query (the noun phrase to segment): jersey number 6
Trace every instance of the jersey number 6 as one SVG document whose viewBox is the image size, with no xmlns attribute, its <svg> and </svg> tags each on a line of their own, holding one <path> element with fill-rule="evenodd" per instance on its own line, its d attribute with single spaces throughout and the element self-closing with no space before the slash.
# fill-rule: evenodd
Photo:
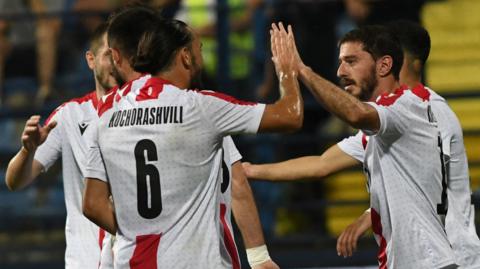
<svg viewBox="0 0 480 269">
<path fill-rule="evenodd" d="M 160 215 L 162 208 L 160 177 L 159 172 L 155 165 L 146 163 L 158 160 L 157 150 L 154 142 L 150 140 L 145 139 L 138 142 L 135 147 L 134 154 L 135 154 L 137 178 L 137 209 L 141 217 L 148 219 L 153 219 Z M 146 153 L 147 159 L 145 159 L 145 151 Z"/>
</svg>

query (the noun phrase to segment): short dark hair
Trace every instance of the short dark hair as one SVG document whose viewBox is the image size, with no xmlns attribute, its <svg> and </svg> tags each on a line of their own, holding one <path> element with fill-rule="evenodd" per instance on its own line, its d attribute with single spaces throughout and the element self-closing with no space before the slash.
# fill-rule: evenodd
<svg viewBox="0 0 480 269">
<path fill-rule="evenodd" d="M 190 50 L 193 40 L 193 35 L 187 24 L 178 20 L 159 20 L 156 25 L 147 31 L 144 32 L 139 42 L 137 52 L 135 57 L 133 57 L 132 66 L 135 71 L 156 74 L 169 68 L 178 50 L 184 47 L 188 47 Z"/>
<path fill-rule="evenodd" d="M 349 31 L 339 42 L 339 46 L 347 42 L 358 42 L 362 44 L 364 50 L 370 54 L 376 60 L 383 56 L 388 55 L 392 57 L 393 61 L 391 72 L 396 79 L 399 80 L 399 75 L 403 62 L 403 52 L 397 37 L 391 33 L 387 27 L 379 25 L 368 25 Z"/>
<path fill-rule="evenodd" d="M 111 15 L 108 21 L 108 40 L 109 46 L 117 48 L 128 60 L 131 65 L 132 63 L 132 59 L 135 55 L 137 50 L 138 44 L 145 31 L 147 31 L 156 24 L 157 21 L 162 19 L 160 12 L 152 8 L 141 5 L 136 5 L 132 6 L 127 6 Z"/>
<path fill-rule="evenodd" d="M 89 39 L 89 50 L 93 52 L 93 54 L 97 55 L 98 50 L 102 45 L 103 41 L 103 37 L 106 32 L 107 32 L 108 25 L 106 22 L 102 23 L 96 28 L 92 34 Z"/>
<path fill-rule="evenodd" d="M 402 49 L 407 53 L 412 56 L 416 59 L 420 60 L 423 66 L 428 58 L 431 46 L 430 36 L 427 30 L 419 24 L 411 21 L 405 20 L 396 20 L 398 21 L 393 21 L 387 24 L 387 26 L 398 39 L 400 42 Z"/>
</svg>

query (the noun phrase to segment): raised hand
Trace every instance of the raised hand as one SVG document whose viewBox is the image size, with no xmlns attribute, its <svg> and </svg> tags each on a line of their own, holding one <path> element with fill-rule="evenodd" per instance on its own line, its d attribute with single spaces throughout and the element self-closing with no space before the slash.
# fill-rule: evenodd
<svg viewBox="0 0 480 269">
<path fill-rule="evenodd" d="M 299 72 L 303 69 L 307 67 L 303 62 L 297 49 L 293 31 L 292 27 L 289 24 L 288 29 L 288 38 L 289 46 L 291 49 L 291 53 L 293 53 L 294 61 L 296 68 L 298 71 Z"/>
<path fill-rule="evenodd" d="M 271 40 L 272 61 L 274 62 L 275 69 L 280 81 L 284 76 L 293 75 L 294 77 L 298 73 L 295 59 L 293 39 L 289 35 L 285 29 L 281 21 L 278 25 L 274 23 L 272 25 L 272 29 L 270 30 Z M 291 27 L 289 25 L 289 31 L 291 31 Z M 293 36 L 293 33 L 290 34 Z"/>
<path fill-rule="evenodd" d="M 40 115 L 35 115 L 31 116 L 29 120 L 27 120 L 21 139 L 24 149 L 30 152 L 35 151 L 37 147 L 43 143 L 46 139 L 50 131 L 58 124 L 54 121 L 49 122 L 46 126 L 40 126 Z"/>
</svg>

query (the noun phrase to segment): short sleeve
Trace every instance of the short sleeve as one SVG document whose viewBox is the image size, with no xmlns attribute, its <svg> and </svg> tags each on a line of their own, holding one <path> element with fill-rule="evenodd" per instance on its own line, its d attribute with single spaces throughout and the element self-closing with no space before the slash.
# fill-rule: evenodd
<svg viewBox="0 0 480 269">
<path fill-rule="evenodd" d="M 366 146 L 366 136 L 362 133 L 364 132 L 359 131 L 355 136 L 351 136 L 347 138 L 344 139 L 338 143 L 337 142 L 338 147 L 348 155 L 359 161 L 363 163 L 365 155 L 365 151 L 364 142 Z"/>
<path fill-rule="evenodd" d="M 107 175 L 103 159 L 101 153 L 98 141 L 98 119 L 91 124 L 91 128 L 87 129 L 85 133 L 85 137 L 87 146 L 87 155 L 86 160 L 87 158 L 85 173 L 85 178 L 95 178 L 107 182 Z"/>
<path fill-rule="evenodd" d="M 231 136 L 226 136 L 228 137 L 224 137 L 223 142 L 223 148 L 225 152 L 229 154 L 229 158 L 231 162 L 230 164 L 233 164 L 238 161 L 242 159 L 242 155 L 239 152 L 235 145 Z"/>
<path fill-rule="evenodd" d="M 372 135 L 387 136 L 395 136 L 404 132 L 408 127 L 408 108 L 405 107 L 403 101 L 402 103 L 400 100 L 390 105 L 386 105 L 378 104 L 372 102 L 368 102 L 368 104 L 375 108 L 379 116 L 380 122 L 380 126 L 378 131 L 369 130 L 363 129 L 361 130 L 368 136 Z"/>
<path fill-rule="evenodd" d="M 37 149 L 33 158 L 38 161 L 43 167 L 44 172 L 48 170 L 59 158 L 62 152 L 62 142 L 65 138 L 65 135 L 63 126 L 64 124 L 62 114 L 62 106 L 54 110 L 50 115 L 45 122 L 45 125 L 52 121 L 57 121 L 57 126 L 51 130 L 46 139 Z"/>
<path fill-rule="evenodd" d="M 241 133 L 257 133 L 263 113 L 265 109 L 265 104 L 241 101 L 227 95 L 210 91 L 201 91 L 196 94 L 197 104 L 200 108 L 206 120 L 220 133 L 227 135 Z"/>
</svg>

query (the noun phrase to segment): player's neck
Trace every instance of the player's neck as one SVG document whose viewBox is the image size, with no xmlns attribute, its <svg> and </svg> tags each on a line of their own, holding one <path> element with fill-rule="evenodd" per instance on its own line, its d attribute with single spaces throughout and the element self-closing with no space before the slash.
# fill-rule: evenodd
<svg viewBox="0 0 480 269">
<path fill-rule="evenodd" d="M 161 72 L 156 74 L 155 77 L 159 77 L 170 82 L 173 85 L 181 89 L 185 89 L 189 88 L 190 84 L 190 79 L 187 72 L 185 72 L 185 70 L 177 68 L 172 68 L 168 70 L 163 72 Z"/>
<path fill-rule="evenodd" d="M 408 76 L 404 77 L 401 81 L 401 84 L 405 84 L 406 85 L 410 88 L 413 88 L 422 83 L 421 78 L 421 76 L 410 75 L 412 76 Z"/>
<path fill-rule="evenodd" d="M 388 77 L 382 78 L 378 80 L 378 84 L 373 93 L 370 101 L 375 101 L 379 95 L 380 95 L 386 92 L 387 93 L 392 93 L 401 86 L 400 82 L 393 77 L 393 75 L 389 75 Z"/>
</svg>

